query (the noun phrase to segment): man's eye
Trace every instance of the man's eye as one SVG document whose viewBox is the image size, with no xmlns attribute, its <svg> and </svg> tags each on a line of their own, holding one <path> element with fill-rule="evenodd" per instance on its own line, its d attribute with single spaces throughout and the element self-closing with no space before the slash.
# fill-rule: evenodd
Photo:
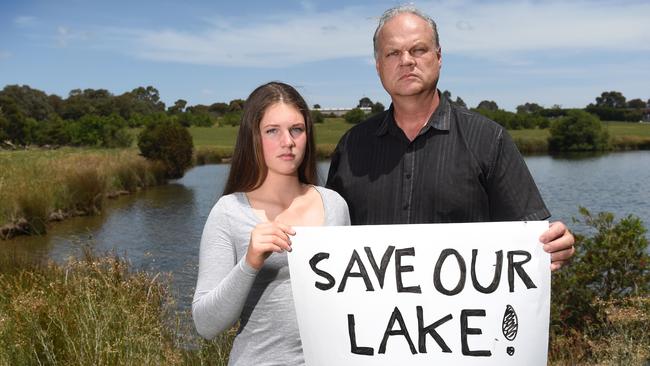
<svg viewBox="0 0 650 366">
<path fill-rule="evenodd" d="M 392 56 L 399 56 L 399 51 L 392 51 L 388 53 L 387 56 L 391 57 Z"/>
<path fill-rule="evenodd" d="M 427 49 L 423 48 L 416 48 L 410 53 L 415 56 L 419 56 L 424 55 L 427 51 Z"/>
</svg>

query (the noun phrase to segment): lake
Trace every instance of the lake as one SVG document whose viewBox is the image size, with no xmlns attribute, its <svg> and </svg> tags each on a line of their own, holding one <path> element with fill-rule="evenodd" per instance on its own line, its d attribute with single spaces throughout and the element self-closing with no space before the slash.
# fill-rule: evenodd
<svg viewBox="0 0 650 366">
<path fill-rule="evenodd" d="M 82 246 L 90 243 L 97 253 L 114 251 L 127 257 L 135 268 L 154 271 L 172 272 L 174 287 L 180 308 L 187 309 L 191 303 L 197 270 L 199 242 L 204 223 L 211 208 L 220 195 L 229 169 L 229 165 L 208 165 L 193 168 L 180 180 L 108 202 L 102 216 L 72 218 L 52 225 L 46 237 L 20 237 L 1 243 L 3 250 L 13 250 L 60 261 L 69 256 L 79 254 Z M 558 158 L 547 156 L 526 157 L 526 162 L 553 216 L 551 220 L 561 220 L 578 232 L 585 230 L 584 226 L 572 223 L 570 218 L 578 216 L 578 205 L 584 206 L 593 212 L 612 211 L 618 218 L 630 213 L 639 216 L 648 228 L 650 221 L 650 151 L 634 151 L 582 158 Z M 326 177 L 329 162 L 321 162 L 318 167 L 321 178 Z"/>
</svg>

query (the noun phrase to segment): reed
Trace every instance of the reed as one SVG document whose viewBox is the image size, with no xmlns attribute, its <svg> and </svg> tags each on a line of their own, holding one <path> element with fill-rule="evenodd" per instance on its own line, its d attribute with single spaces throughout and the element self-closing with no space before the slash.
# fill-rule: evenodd
<svg viewBox="0 0 650 366">
<path fill-rule="evenodd" d="M 210 147 L 204 146 L 198 148 L 195 150 L 194 161 L 195 165 L 217 164 L 227 162 L 227 160 L 231 158 L 233 153 L 233 148 L 229 148 L 213 146 Z"/>
<path fill-rule="evenodd" d="M 174 301 L 169 292 L 169 276 L 133 271 L 127 261 L 111 254 L 96 256 L 86 248 L 80 259 L 69 259 L 63 266 L 52 262 L 35 261 L 7 252 L 0 252 L 0 349 L 12 352 L 0 352 L 0 365 L 166 365 L 226 365 L 235 330 L 228 332 L 212 341 L 197 341 L 194 334 L 179 334 L 180 324 L 187 324 L 187 315 L 178 315 L 173 312 Z M 187 342 L 191 337 L 193 344 Z"/>
<path fill-rule="evenodd" d="M 115 192 L 133 192 L 139 189 L 165 183 L 164 167 L 141 158 L 134 149 L 114 150 L 96 150 L 67 148 L 58 150 L 0 151 L 0 238 L 6 238 L 20 233 L 41 234 L 46 231 L 46 224 L 56 212 L 57 219 L 72 215 L 92 215 L 101 212 L 105 197 Z"/>
</svg>

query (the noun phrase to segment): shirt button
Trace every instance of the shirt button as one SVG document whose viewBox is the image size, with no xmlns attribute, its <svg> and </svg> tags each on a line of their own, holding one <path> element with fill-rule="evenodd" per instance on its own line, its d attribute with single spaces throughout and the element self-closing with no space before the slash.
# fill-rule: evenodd
<svg viewBox="0 0 650 366">
<path fill-rule="evenodd" d="M 411 178 L 411 174 L 409 173 L 410 174 L 406 174 L 406 179 L 410 179 Z"/>
<path fill-rule="evenodd" d="M 408 152 L 406 153 L 411 153 L 413 150 L 413 146 L 411 145 L 409 145 L 406 150 Z"/>
</svg>

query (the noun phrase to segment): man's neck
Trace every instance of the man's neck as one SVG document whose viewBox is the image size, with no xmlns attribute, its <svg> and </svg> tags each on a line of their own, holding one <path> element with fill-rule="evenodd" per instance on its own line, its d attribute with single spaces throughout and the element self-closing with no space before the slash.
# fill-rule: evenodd
<svg viewBox="0 0 650 366">
<path fill-rule="evenodd" d="M 392 97 L 394 118 L 396 123 L 405 134 L 410 141 L 413 141 L 435 111 L 440 103 L 440 95 L 436 89 L 435 92 L 422 95 L 402 97 Z"/>
</svg>

